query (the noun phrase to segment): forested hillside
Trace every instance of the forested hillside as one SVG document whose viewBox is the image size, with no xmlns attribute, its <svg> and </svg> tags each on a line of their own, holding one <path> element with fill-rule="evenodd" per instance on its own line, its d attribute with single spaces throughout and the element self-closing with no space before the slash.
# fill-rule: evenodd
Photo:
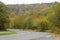
<svg viewBox="0 0 60 40">
<path fill-rule="evenodd" d="M 28 13 L 34 11 L 34 10 L 41 11 L 46 9 L 47 10 L 52 6 L 56 4 L 58 2 L 53 2 L 55 3 L 44 3 L 38 4 L 40 3 L 34 4 L 11 4 L 7 5 L 9 9 L 9 11 L 10 11 L 14 12 L 18 14 L 19 13 Z"/>
</svg>

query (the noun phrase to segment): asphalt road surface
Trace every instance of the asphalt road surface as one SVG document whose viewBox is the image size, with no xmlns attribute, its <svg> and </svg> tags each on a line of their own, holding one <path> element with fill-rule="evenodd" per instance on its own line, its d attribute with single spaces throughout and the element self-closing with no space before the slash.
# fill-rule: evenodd
<svg viewBox="0 0 60 40">
<path fill-rule="evenodd" d="M 32 32 L 20 30 L 11 29 L 10 31 L 14 31 L 18 33 L 17 34 L 4 36 L 0 36 L 0 40 L 60 40 L 57 38 L 51 37 L 53 36 L 48 33 L 42 32 Z"/>
</svg>

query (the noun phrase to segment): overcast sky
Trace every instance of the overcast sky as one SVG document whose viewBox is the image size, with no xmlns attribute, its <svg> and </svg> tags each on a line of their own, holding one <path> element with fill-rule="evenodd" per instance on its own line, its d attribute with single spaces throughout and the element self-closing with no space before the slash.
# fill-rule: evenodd
<svg viewBox="0 0 60 40">
<path fill-rule="evenodd" d="M 45 3 L 57 1 L 60 2 L 60 0 L 0 0 L 1 1 L 6 4 L 27 4 L 38 3 Z"/>
</svg>

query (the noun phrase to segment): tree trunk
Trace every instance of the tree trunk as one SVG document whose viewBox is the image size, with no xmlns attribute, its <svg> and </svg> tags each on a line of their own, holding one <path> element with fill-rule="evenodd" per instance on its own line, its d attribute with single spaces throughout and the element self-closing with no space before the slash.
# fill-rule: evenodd
<svg viewBox="0 0 60 40">
<path fill-rule="evenodd" d="M 0 31 L 6 31 L 6 28 L 3 22 L 0 26 Z"/>
</svg>

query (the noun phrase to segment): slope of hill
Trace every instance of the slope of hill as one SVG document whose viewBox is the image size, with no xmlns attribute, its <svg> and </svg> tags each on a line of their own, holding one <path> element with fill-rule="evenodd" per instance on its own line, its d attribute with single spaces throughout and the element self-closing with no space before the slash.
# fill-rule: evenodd
<svg viewBox="0 0 60 40">
<path fill-rule="evenodd" d="M 41 10 L 47 7 L 49 8 L 50 7 L 56 4 L 58 2 L 53 2 L 55 3 L 47 3 L 35 4 L 11 4 L 7 5 L 9 9 L 9 11 L 14 12 L 18 14 L 19 13 L 26 13 L 31 12 L 35 10 Z"/>
</svg>

